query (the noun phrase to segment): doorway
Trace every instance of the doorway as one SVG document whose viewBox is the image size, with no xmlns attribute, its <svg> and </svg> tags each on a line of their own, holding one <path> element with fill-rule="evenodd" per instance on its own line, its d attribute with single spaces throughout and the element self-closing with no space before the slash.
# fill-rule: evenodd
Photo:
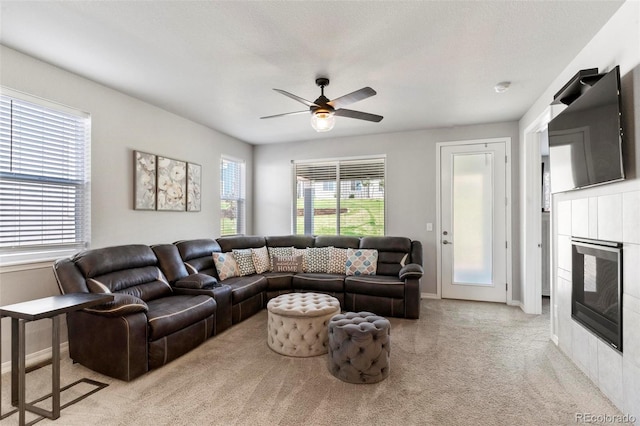
<svg viewBox="0 0 640 426">
<path fill-rule="evenodd" d="M 438 144 L 437 148 L 439 156 L 438 166 L 438 239 L 439 287 L 442 298 L 447 298 L 507 303 L 510 299 L 510 216 L 510 206 L 509 139 L 491 139 L 489 140 L 465 141 Z"/>
</svg>

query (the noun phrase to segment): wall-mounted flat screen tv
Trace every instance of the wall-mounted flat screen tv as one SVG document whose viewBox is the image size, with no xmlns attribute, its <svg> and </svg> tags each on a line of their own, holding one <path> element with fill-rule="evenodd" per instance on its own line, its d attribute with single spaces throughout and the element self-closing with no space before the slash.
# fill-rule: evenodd
<svg viewBox="0 0 640 426">
<path fill-rule="evenodd" d="M 569 104 L 567 108 L 549 123 L 548 128 L 549 134 L 551 191 L 557 193 L 621 180 L 625 178 L 623 163 L 621 116 L 620 83 L 619 67 L 615 67 L 612 71 L 596 76 L 600 78 L 594 83 L 594 78 L 588 83 L 590 87 Z M 584 86 L 584 81 L 578 83 Z"/>
</svg>

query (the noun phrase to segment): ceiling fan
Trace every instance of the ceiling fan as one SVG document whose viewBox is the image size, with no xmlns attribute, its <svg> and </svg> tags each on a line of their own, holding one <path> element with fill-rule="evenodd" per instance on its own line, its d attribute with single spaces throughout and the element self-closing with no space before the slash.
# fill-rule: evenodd
<svg viewBox="0 0 640 426">
<path fill-rule="evenodd" d="M 308 113 L 311 113 L 311 124 L 314 129 L 319 132 L 323 132 L 331 130 L 334 126 L 335 122 L 335 116 L 339 116 L 369 121 L 376 122 L 380 122 L 383 118 L 382 116 L 343 108 L 342 107 L 370 97 L 376 95 L 376 91 L 369 87 L 366 87 L 340 97 L 330 100 L 324 95 L 324 88 L 329 85 L 329 78 L 317 78 L 316 83 L 321 89 L 321 95 L 313 102 L 307 100 L 280 89 L 272 89 L 282 94 L 308 106 L 308 110 L 279 114 L 270 116 L 260 117 L 264 119 Z"/>
</svg>

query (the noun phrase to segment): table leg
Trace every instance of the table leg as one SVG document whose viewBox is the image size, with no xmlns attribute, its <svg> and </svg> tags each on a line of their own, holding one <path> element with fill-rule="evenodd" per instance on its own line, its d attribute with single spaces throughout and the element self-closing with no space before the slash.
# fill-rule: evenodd
<svg viewBox="0 0 640 426">
<path fill-rule="evenodd" d="M 18 337 L 18 320 L 12 317 L 11 322 L 11 392 L 11 402 L 12 406 L 17 406 L 19 400 L 18 393 L 18 379 L 19 375 L 18 366 L 18 348 L 19 342 Z"/>
<path fill-rule="evenodd" d="M 60 322 L 58 314 L 52 318 L 52 419 L 54 420 L 60 417 L 60 343 L 59 326 Z"/>
<path fill-rule="evenodd" d="M 26 321 L 23 320 L 13 319 L 11 320 L 18 323 L 18 372 L 18 399 L 19 421 L 20 426 L 25 426 L 26 390 L 25 382 L 26 380 L 26 370 L 25 359 L 26 353 L 25 340 L 25 325 Z"/>
<path fill-rule="evenodd" d="M 2 389 L 1 370 L 0 373 L 0 419 L 2 419 L 5 417 L 2 413 Z M 0 357 L 2 353 L 2 333 L 1 329 L 2 323 L 2 316 L 0 316 Z"/>
</svg>

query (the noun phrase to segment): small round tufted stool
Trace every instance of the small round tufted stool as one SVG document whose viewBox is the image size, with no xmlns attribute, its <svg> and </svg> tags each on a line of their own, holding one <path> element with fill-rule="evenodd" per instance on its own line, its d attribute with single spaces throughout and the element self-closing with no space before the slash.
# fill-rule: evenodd
<svg viewBox="0 0 640 426">
<path fill-rule="evenodd" d="M 327 324 L 330 318 L 340 312 L 340 305 L 339 300 L 329 295 L 313 293 L 290 293 L 282 295 L 270 300 L 267 305 L 268 317 L 268 344 L 271 349 L 280 354 L 297 357 L 310 357 L 327 353 Z"/>
<path fill-rule="evenodd" d="M 329 337 L 328 366 L 331 373 L 336 377 L 346 382 L 353 383 L 374 383 L 382 381 L 389 375 L 390 360 L 390 324 L 388 320 L 369 312 L 349 312 L 333 316 L 329 322 Z"/>
</svg>

